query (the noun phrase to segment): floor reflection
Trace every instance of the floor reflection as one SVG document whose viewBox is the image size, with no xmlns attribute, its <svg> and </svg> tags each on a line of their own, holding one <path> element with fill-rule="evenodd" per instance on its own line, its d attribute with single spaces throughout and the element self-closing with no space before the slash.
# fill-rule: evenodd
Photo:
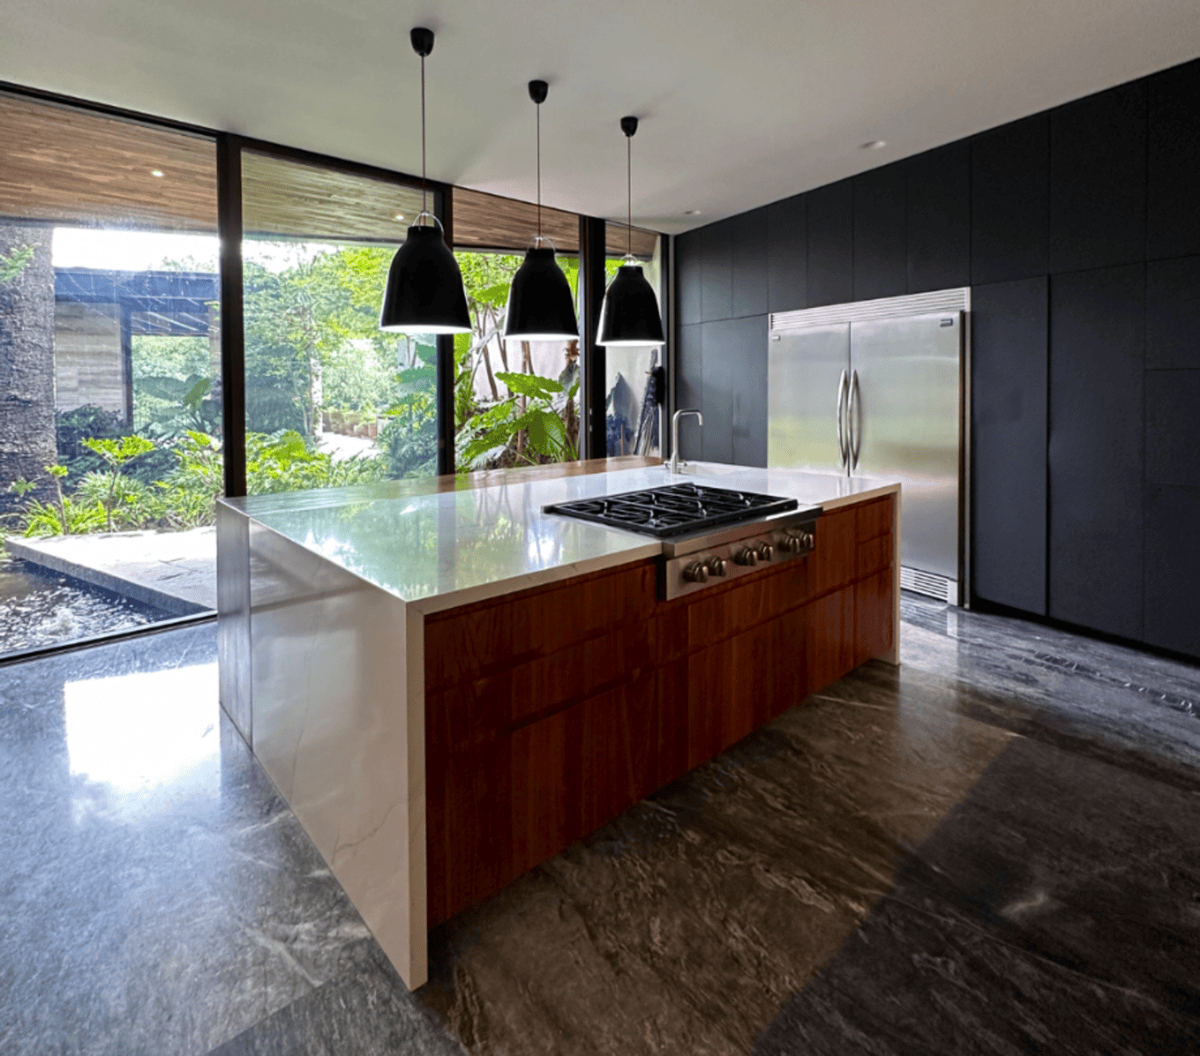
<svg viewBox="0 0 1200 1056">
<path fill-rule="evenodd" d="M 201 1056 L 357 965 L 370 965 L 375 947 L 363 922 L 218 705 L 215 627 L 210 623 L 6 667 L 0 685 L 0 1051 L 7 1056 L 160 1053 Z"/>
<path fill-rule="evenodd" d="M 71 775 L 105 787 L 123 800 L 125 810 L 160 800 L 159 792 L 216 791 L 219 783 L 220 750 L 217 664 L 209 664 L 70 681 L 62 686 L 66 734 Z"/>
<path fill-rule="evenodd" d="M 4 668 L 0 683 L 0 1052 L 257 1056 L 298 1052 L 454 1054 L 594 1053 L 884 1054 L 1194 1052 L 1200 1002 L 1200 867 L 1200 675 L 1195 668 L 1036 625 L 968 612 L 904 595 L 900 670 L 873 661 L 433 934 L 433 983 L 409 995 L 302 830 L 217 704 L 215 629 L 211 624 Z"/>
</svg>

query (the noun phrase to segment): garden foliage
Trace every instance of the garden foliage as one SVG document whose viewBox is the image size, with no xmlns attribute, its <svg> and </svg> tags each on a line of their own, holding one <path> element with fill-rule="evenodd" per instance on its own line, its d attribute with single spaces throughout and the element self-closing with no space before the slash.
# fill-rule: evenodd
<svg viewBox="0 0 1200 1056">
<path fill-rule="evenodd" d="M 247 443 L 247 478 L 250 494 L 337 486 L 436 473 L 437 458 L 436 348 L 430 339 L 384 333 L 378 329 L 379 300 L 393 251 L 380 247 L 331 247 L 293 253 L 285 268 L 272 270 L 248 258 L 244 264 Z M 10 529 L 32 535 L 147 529 L 184 529 L 213 523 L 215 497 L 223 493 L 219 360 L 214 343 L 204 336 L 135 335 L 132 348 L 133 422 L 93 405 L 57 414 L 57 464 L 44 467 L 55 483 L 56 499 L 44 503 L 33 498 L 34 483 L 18 479 L 7 490 L 28 499 Z M 578 352 L 575 342 L 564 342 L 562 368 L 556 378 L 534 375 L 529 344 L 500 341 L 510 284 L 521 259 L 516 255 L 459 253 L 474 329 L 454 339 L 456 462 L 460 469 L 489 468 L 578 458 Z M 375 440 L 367 454 L 339 460 L 317 447 L 323 427 Z M 577 262 L 560 259 L 574 290 L 577 283 Z M 3 265 L 18 268 L 24 261 L 16 254 Z"/>
</svg>

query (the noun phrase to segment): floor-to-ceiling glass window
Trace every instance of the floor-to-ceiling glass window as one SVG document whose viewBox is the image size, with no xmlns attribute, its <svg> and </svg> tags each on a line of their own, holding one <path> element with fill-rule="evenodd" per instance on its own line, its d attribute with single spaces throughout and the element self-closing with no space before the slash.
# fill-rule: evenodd
<svg viewBox="0 0 1200 1056">
<path fill-rule="evenodd" d="M 265 153 L 246 151 L 242 154 L 243 250 L 247 488 L 250 494 L 338 486 L 435 474 L 437 449 L 435 340 L 431 337 L 380 332 L 378 321 L 388 267 L 409 225 L 421 210 L 421 189 Z"/>
<path fill-rule="evenodd" d="M 513 277 L 538 232 L 539 215 L 535 205 L 458 188 L 454 193 L 453 228 L 455 254 L 463 274 L 473 326 L 473 332 L 456 337 L 455 348 L 456 464 L 460 470 L 504 468 L 574 460 L 580 457 L 579 340 L 536 342 L 503 339 L 507 301 Z M 543 207 L 540 218 L 541 232 L 553 248 L 578 304 L 579 264 L 578 260 L 579 216 Z"/>
<path fill-rule="evenodd" d="M 0 93 L 0 535 L 0 656 L 215 608 L 214 499 L 222 490 L 218 315 L 216 158 L 211 138 Z"/>
<path fill-rule="evenodd" d="M 650 347 L 609 347 L 605 349 L 605 395 L 606 453 L 610 456 L 633 454 L 660 457 L 662 450 L 662 410 L 665 394 L 665 345 Z M 626 255 L 632 253 L 658 297 L 660 313 L 665 299 L 661 261 L 662 239 L 655 233 L 610 222 L 606 227 L 606 281 L 611 282 Z"/>
</svg>

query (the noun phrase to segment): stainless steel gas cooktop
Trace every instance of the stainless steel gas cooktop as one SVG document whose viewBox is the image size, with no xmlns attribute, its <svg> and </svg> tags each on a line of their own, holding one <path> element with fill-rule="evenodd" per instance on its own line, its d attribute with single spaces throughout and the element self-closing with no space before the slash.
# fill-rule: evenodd
<svg viewBox="0 0 1200 1056">
<path fill-rule="evenodd" d="M 787 512 L 799 507 L 796 499 L 685 483 L 544 506 L 544 512 L 564 515 L 629 530 L 663 539 L 745 521 L 756 520 Z"/>
<path fill-rule="evenodd" d="M 544 512 L 578 518 L 650 535 L 663 540 L 663 553 L 659 565 L 659 596 L 667 600 L 751 574 L 766 567 L 808 556 L 813 550 L 821 506 L 800 509 L 796 499 L 686 483 L 545 506 Z"/>
</svg>

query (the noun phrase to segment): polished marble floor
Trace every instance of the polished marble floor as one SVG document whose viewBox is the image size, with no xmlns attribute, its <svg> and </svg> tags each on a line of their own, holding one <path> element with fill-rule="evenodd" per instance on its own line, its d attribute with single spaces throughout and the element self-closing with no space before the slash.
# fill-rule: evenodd
<svg viewBox="0 0 1200 1056">
<path fill-rule="evenodd" d="M 432 982 L 410 995 L 216 703 L 215 631 L 211 624 L 0 668 L 0 1053 L 286 1055 L 298 1053 L 723 1054 L 1196 1053 L 1200 1034 L 1200 669 L 1009 619 L 957 611 L 905 595 L 901 670 L 872 662 L 432 934 Z"/>
</svg>

